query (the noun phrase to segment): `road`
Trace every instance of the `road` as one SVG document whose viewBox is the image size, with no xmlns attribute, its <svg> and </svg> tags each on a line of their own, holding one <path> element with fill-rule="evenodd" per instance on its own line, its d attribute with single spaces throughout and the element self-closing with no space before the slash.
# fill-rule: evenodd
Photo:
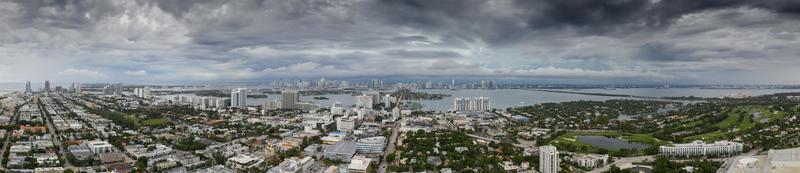
<svg viewBox="0 0 800 173">
<path fill-rule="evenodd" d="M 640 156 L 638 157 L 630 157 L 616 158 L 616 159 L 613 163 L 600 168 L 595 169 L 589 172 L 590 173 L 599 173 L 607 171 L 611 166 L 612 165 L 622 168 L 632 167 L 632 163 L 637 162 L 642 162 L 646 160 L 650 160 L 651 161 L 655 160 L 655 156 Z"/>
<path fill-rule="evenodd" d="M 2 147 L 2 149 L 0 149 L 0 156 L 4 156 L 7 146 L 10 145 L 9 141 L 11 141 L 10 139 L 12 131 L 6 131 L 6 133 L 2 135 L 4 135 L 4 141 Z M 12 112 L 12 116 L 9 122 L 16 122 L 18 118 L 19 114 L 19 110 L 15 110 L 15 112 Z M 0 170 L 7 171 L 9 171 L 4 167 L 5 165 L 4 164 L 0 164 Z M 27 102 L 20 105 L 22 105 L 23 106 L 27 104 Z"/>
<path fill-rule="evenodd" d="M 759 150 L 754 149 L 749 152 L 740 154 L 736 156 L 726 158 L 722 158 L 724 162 L 722 166 L 717 170 L 717 173 L 724 173 L 728 171 L 735 163 L 737 157 L 749 156 L 753 156 L 757 155 L 758 151 Z"/>
<path fill-rule="evenodd" d="M 600 168 L 594 169 L 588 173 L 600 173 L 608 170 L 612 164 L 624 169 L 625 168 L 632 167 L 634 162 L 642 162 L 646 160 L 652 161 L 655 160 L 655 155 L 650 156 L 630 157 L 625 157 L 616 159 L 614 163 L 605 166 Z M 742 153 L 736 156 L 727 157 L 721 158 L 712 158 L 707 160 L 713 161 L 717 161 L 726 162 L 722 166 L 717 172 L 719 173 L 723 173 L 727 171 L 735 160 L 735 158 L 743 156 L 752 156 L 758 153 L 754 150 L 746 153 Z M 690 161 L 696 161 L 696 159 L 681 159 L 683 160 L 675 159 L 671 159 L 671 161 L 679 162 Z"/>
<path fill-rule="evenodd" d="M 51 116 L 55 116 L 47 113 L 46 109 L 44 104 L 37 104 L 39 107 L 41 114 L 44 115 L 45 119 L 44 120 L 47 127 L 47 131 L 52 135 L 53 143 L 57 146 L 62 146 L 62 140 L 55 127 L 53 123 L 52 118 Z M 59 157 L 64 161 L 64 165 L 63 166 L 65 169 L 78 170 L 70 161 L 69 159 L 66 159 L 66 153 L 67 151 L 65 147 L 64 149 L 60 150 Z M 53 104 L 55 103 L 51 103 L 49 104 Z M 47 106 L 51 106 L 53 105 L 49 105 Z"/>
<path fill-rule="evenodd" d="M 395 123 L 394 127 L 392 127 L 392 133 L 391 135 L 385 151 L 384 157 L 378 169 L 378 173 L 385 173 L 388 166 L 387 158 L 390 153 L 394 153 L 395 148 L 398 135 L 399 135 L 399 128 L 400 130 L 399 123 L 400 125 L 399 121 L 400 117 Z"/>
</svg>

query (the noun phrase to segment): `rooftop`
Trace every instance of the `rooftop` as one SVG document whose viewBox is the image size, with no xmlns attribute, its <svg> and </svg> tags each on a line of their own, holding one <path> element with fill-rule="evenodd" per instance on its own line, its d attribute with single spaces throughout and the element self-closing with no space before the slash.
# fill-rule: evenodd
<svg viewBox="0 0 800 173">
<path fill-rule="evenodd" d="M 353 170 L 365 170 L 368 168 L 371 161 L 371 159 L 363 157 L 354 157 L 348 167 L 348 169 Z"/>
<path fill-rule="evenodd" d="M 341 142 L 336 142 L 332 147 L 327 150 L 326 151 L 326 152 L 341 153 L 355 153 L 355 152 L 357 148 L 357 144 L 353 142 L 339 141 Z"/>
</svg>

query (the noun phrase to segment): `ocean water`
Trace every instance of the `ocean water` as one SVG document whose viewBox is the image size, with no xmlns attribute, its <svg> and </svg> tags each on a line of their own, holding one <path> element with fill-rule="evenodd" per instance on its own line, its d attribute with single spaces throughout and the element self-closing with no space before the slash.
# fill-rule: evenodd
<svg viewBox="0 0 800 173">
<path fill-rule="evenodd" d="M 532 105 L 542 103 L 575 101 L 584 100 L 601 101 L 613 99 L 632 99 L 619 97 L 599 96 L 565 93 L 559 93 L 527 90 L 515 89 L 482 90 L 472 89 L 456 90 L 436 89 L 422 89 L 414 91 L 433 93 L 439 93 L 452 95 L 439 100 L 409 100 L 423 105 L 425 110 L 442 111 L 446 111 L 453 108 L 453 99 L 457 97 L 489 97 L 493 108 L 504 109 L 511 107 Z M 694 96 L 701 97 L 721 97 L 733 95 L 746 95 L 753 96 L 786 92 L 800 92 L 800 89 L 712 89 L 690 88 L 671 88 L 667 89 L 645 88 L 634 88 L 630 89 L 617 89 L 613 90 L 597 89 L 561 90 L 565 91 L 595 93 L 620 94 L 628 95 L 658 97 Z M 349 94 L 330 94 L 320 96 L 329 98 L 329 100 L 315 100 L 312 98 L 317 96 L 301 96 L 301 101 L 308 101 L 313 102 L 323 107 L 328 107 L 335 101 L 341 102 L 345 105 L 355 105 L 355 98 Z M 21 91 L 25 89 L 25 83 L 0 83 L 0 95 L 14 91 Z M 261 105 L 264 101 L 271 100 L 281 100 L 280 94 L 271 94 L 266 98 L 247 98 L 248 105 Z M 43 82 L 32 83 L 32 89 L 37 90 L 44 87 Z M 53 87 L 58 86 L 68 87 L 71 83 L 52 83 Z M 189 94 L 186 96 L 193 96 Z"/>
<path fill-rule="evenodd" d="M 423 110 L 446 111 L 453 108 L 453 99 L 459 97 L 489 97 L 493 108 L 504 109 L 511 107 L 526 106 L 542 103 L 557 102 L 580 101 L 580 100 L 601 101 L 615 99 L 633 99 L 631 98 L 600 96 L 584 95 L 580 94 L 560 93 L 516 89 L 478 90 L 473 89 L 469 90 L 424 89 L 422 90 L 414 90 L 421 92 L 447 94 L 452 95 L 439 100 L 407 100 L 409 101 L 419 103 L 424 106 Z M 753 96 L 786 92 L 800 92 L 800 89 L 770 89 L 748 90 L 718 89 L 682 88 L 666 89 L 644 88 L 637 88 L 635 89 L 622 89 L 610 90 L 600 89 L 568 90 L 570 91 L 600 93 L 634 95 L 641 96 L 662 97 L 685 96 L 712 97 L 722 97 L 737 94 L 741 94 Z M 345 105 L 355 105 L 355 98 L 349 94 L 332 94 L 330 95 L 320 95 L 329 98 L 329 100 L 314 100 L 312 96 L 301 96 L 301 101 L 308 101 L 316 103 L 324 107 L 330 106 L 333 102 L 337 101 L 341 102 Z M 259 98 L 260 99 L 248 98 L 248 105 L 259 105 L 268 100 L 281 100 L 279 93 L 274 95 L 269 95 L 267 99 Z"/>
</svg>

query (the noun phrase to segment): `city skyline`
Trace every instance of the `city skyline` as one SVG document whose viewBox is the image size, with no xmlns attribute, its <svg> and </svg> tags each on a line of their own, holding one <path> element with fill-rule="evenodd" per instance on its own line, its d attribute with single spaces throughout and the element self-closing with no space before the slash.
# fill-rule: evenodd
<svg viewBox="0 0 800 173">
<path fill-rule="evenodd" d="M 390 173 L 411 172 L 621 173 L 644 172 L 667 173 L 800 173 L 800 67 L 800 0 L 779 0 L 0 0 L 0 147 L 0 172 L 62 173 L 91 172 L 136 173 Z"/>
<path fill-rule="evenodd" d="M 534 1 L 493 0 L 489 1 L 227 1 L 223 2 L 177 1 L 0 1 L 1 22 L 4 26 L 0 41 L 0 82 L 22 83 L 26 81 L 83 82 L 163 83 L 168 82 L 246 82 L 293 78 L 366 79 L 373 78 L 426 79 L 488 79 L 546 81 L 550 83 L 649 83 L 704 84 L 798 84 L 800 80 L 789 75 L 797 72 L 798 58 L 797 19 L 799 2 L 785 1 Z"/>
</svg>

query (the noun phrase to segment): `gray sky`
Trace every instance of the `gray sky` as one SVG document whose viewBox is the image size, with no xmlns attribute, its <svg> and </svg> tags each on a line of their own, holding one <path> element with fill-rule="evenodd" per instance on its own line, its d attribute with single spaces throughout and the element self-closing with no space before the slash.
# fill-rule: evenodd
<svg viewBox="0 0 800 173">
<path fill-rule="evenodd" d="M 49 80 L 62 82 L 127 81 L 147 82 L 162 81 L 249 81 L 279 78 L 382 78 L 386 77 L 429 78 L 476 78 L 587 81 L 627 81 L 676 83 L 751 83 L 800 84 L 800 1 L 782 0 L 552 0 L 278 0 L 255 1 L 179 0 L 76 0 L 69 1 L 0 0 L 0 82 L 15 82 Z"/>
</svg>

